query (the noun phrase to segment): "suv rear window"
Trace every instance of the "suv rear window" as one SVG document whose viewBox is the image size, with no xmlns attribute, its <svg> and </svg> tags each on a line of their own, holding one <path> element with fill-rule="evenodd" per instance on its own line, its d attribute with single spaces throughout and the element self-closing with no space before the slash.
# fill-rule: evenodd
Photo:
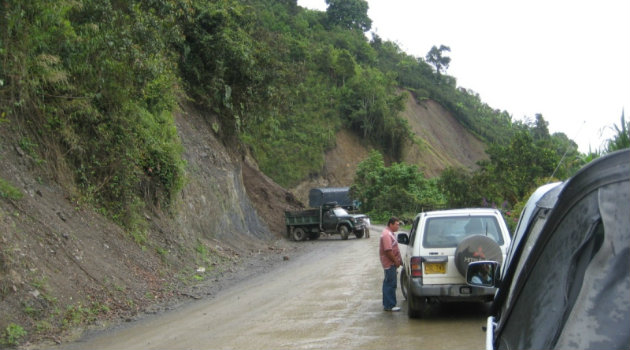
<svg viewBox="0 0 630 350">
<path fill-rule="evenodd" d="M 497 242 L 500 246 L 504 243 L 496 217 L 492 216 L 466 216 L 462 217 L 439 217 L 427 219 L 425 224 L 423 238 L 423 246 L 427 248 L 446 248 L 455 247 L 465 238 L 471 235 L 480 234 L 485 235 Z"/>
</svg>

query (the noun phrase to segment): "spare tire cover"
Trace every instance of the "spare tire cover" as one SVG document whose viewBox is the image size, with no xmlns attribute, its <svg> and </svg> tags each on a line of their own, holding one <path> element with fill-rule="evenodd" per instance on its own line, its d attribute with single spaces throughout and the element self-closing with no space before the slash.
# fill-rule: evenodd
<svg viewBox="0 0 630 350">
<path fill-rule="evenodd" d="M 501 264 L 503 259 L 501 250 L 499 245 L 492 239 L 483 235 L 473 235 L 467 237 L 459 243 L 455 252 L 455 265 L 462 276 L 466 275 L 468 264 L 475 261 L 496 261 Z"/>
</svg>

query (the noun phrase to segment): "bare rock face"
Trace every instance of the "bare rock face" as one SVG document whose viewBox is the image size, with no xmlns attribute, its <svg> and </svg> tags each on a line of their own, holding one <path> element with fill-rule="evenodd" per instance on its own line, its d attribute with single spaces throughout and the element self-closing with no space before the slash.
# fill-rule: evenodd
<svg viewBox="0 0 630 350">
<path fill-rule="evenodd" d="M 183 237 L 193 237 L 200 236 L 206 239 L 215 239 L 235 248 L 245 248 L 254 240 L 266 241 L 276 237 L 278 233 L 272 233 L 266 223 L 257 212 L 248 195 L 243 179 L 243 168 L 250 168 L 235 154 L 230 152 L 217 138 L 206 118 L 193 109 L 189 109 L 176 119 L 177 128 L 185 150 L 184 157 L 188 164 L 187 184 L 182 192 L 180 207 L 176 211 L 177 215 L 175 219 Z"/>
</svg>

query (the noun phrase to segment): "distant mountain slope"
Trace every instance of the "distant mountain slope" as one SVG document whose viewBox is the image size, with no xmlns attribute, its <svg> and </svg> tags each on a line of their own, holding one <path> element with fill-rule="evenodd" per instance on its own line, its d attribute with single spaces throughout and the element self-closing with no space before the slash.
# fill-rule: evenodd
<svg viewBox="0 0 630 350">
<path fill-rule="evenodd" d="M 473 169 L 477 167 L 476 163 L 480 160 L 486 159 L 485 144 L 466 129 L 445 109 L 435 101 L 429 100 L 419 102 L 409 92 L 403 115 L 408 122 L 410 127 L 422 142 L 407 144 L 403 152 L 403 162 L 411 164 L 417 164 L 428 178 L 438 176 L 446 167 L 455 166 Z M 358 136 L 346 130 L 340 130 L 337 134 L 335 147 L 326 153 L 324 170 L 320 176 L 315 176 L 291 189 L 291 193 L 305 205 L 308 205 L 308 192 L 311 187 L 328 187 L 347 186 L 351 185 L 357 165 L 368 156 L 369 152 L 372 147 Z"/>
<path fill-rule="evenodd" d="M 474 169 L 477 162 L 487 158 L 485 151 L 485 144 L 469 131 L 462 126 L 450 113 L 435 101 L 429 100 L 418 102 L 410 93 L 403 114 L 412 130 L 425 143 L 421 145 L 408 145 L 403 153 L 403 161 L 412 164 L 419 164 L 428 178 L 438 176 L 446 167 L 455 166 Z"/>
</svg>

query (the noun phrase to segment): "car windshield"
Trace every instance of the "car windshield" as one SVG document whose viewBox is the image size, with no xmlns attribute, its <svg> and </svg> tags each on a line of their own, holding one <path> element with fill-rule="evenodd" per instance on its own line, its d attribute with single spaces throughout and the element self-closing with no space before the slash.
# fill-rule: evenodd
<svg viewBox="0 0 630 350">
<path fill-rule="evenodd" d="M 460 217 L 439 217 L 427 219 L 424 229 L 424 235 L 423 246 L 429 248 L 446 248 L 455 247 L 465 238 L 469 236 L 479 234 L 487 236 L 495 241 L 500 245 L 503 245 L 503 238 L 500 233 L 500 228 L 495 216 L 462 216 Z"/>
<path fill-rule="evenodd" d="M 347 211 L 345 209 L 341 208 L 335 208 L 333 211 L 336 216 L 345 216 L 349 215 Z"/>
</svg>

